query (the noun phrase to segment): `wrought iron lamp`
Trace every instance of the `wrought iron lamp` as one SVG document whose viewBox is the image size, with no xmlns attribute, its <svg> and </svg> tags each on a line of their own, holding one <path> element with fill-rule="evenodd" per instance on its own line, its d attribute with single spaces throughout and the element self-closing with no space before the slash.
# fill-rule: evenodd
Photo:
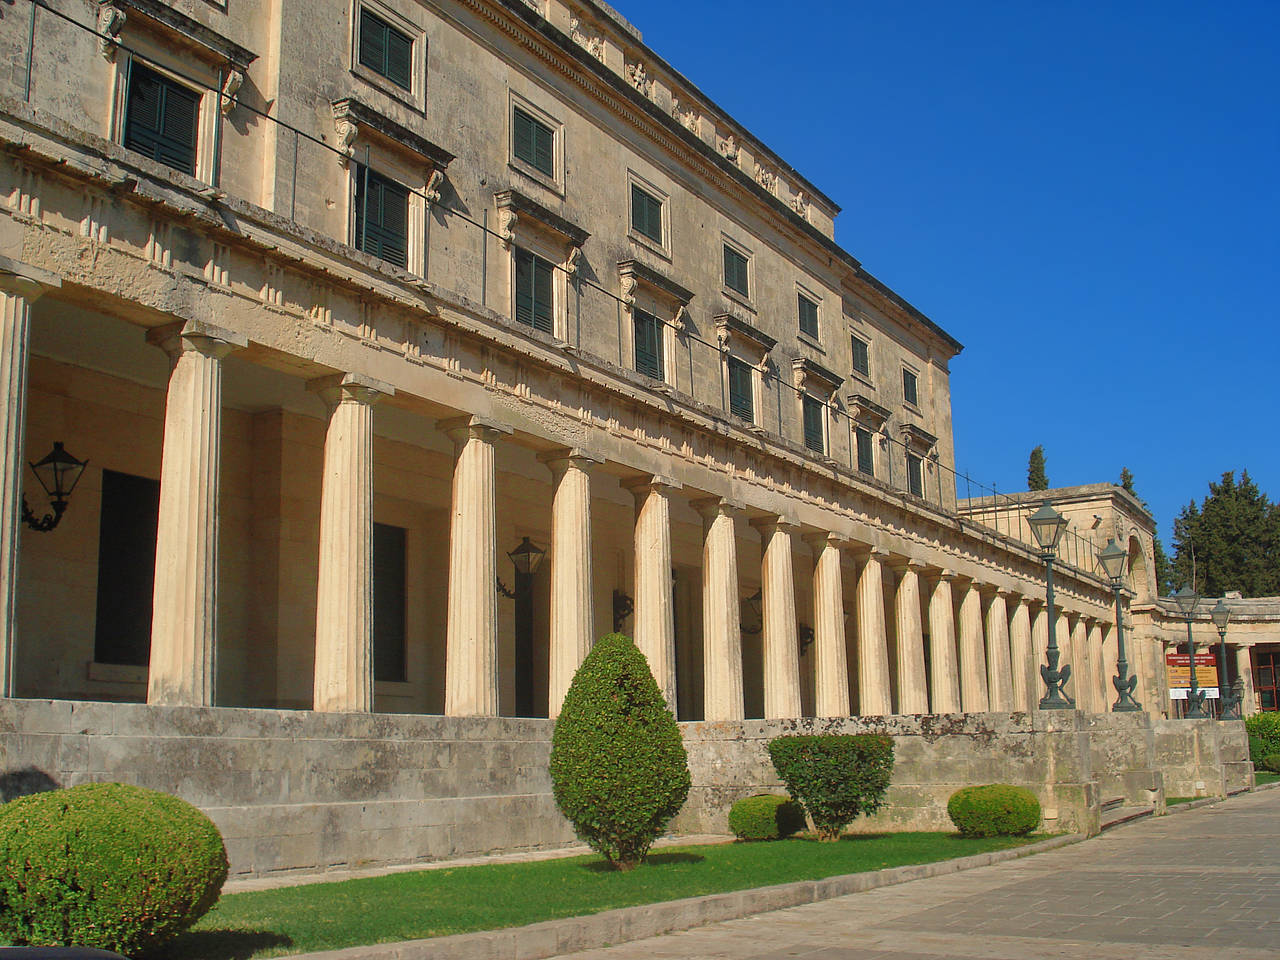
<svg viewBox="0 0 1280 960">
<path fill-rule="evenodd" d="M 1174 594 L 1174 599 L 1181 613 L 1186 617 L 1190 668 L 1190 687 L 1188 695 L 1188 703 L 1185 719 L 1203 719 L 1207 717 L 1204 707 L 1206 693 L 1198 688 L 1195 659 L 1195 646 L 1192 634 L 1192 621 L 1195 610 L 1201 599 L 1198 593 L 1189 585 L 1185 585 Z"/>
<path fill-rule="evenodd" d="M 1112 537 L 1098 555 L 1098 561 L 1111 582 L 1115 598 L 1116 624 L 1118 642 L 1117 675 L 1111 679 L 1119 698 L 1112 707 L 1112 712 L 1127 712 L 1140 711 L 1143 707 L 1132 697 L 1137 681 L 1136 675 L 1129 674 L 1125 645 L 1121 598 L 1123 573 L 1128 554 Z"/>
<path fill-rule="evenodd" d="M 1027 519 L 1041 552 L 1041 556 L 1046 568 L 1046 602 L 1048 618 L 1048 642 L 1046 654 L 1047 663 L 1040 667 L 1041 674 L 1047 688 L 1047 693 L 1039 702 L 1039 709 L 1072 709 L 1075 701 L 1065 695 L 1062 688 L 1070 677 L 1071 669 L 1069 664 L 1059 669 L 1060 652 L 1057 643 L 1056 632 L 1052 567 L 1058 544 L 1067 525 L 1067 519 L 1046 502 Z"/>
<path fill-rule="evenodd" d="M 536 573 L 545 555 L 546 551 L 534 544 L 526 535 L 518 546 L 507 554 L 513 564 L 517 573 L 528 576 Z M 516 592 L 505 585 L 499 577 L 497 585 L 499 592 L 510 600 L 516 596 Z"/>
<path fill-rule="evenodd" d="M 67 507 L 70 495 L 78 483 L 88 462 L 79 460 L 65 450 L 62 442 L 55 441 L 51 452 L 40 461 L 30 463 L 30 467 L 49 498 L 52 512 L 38 519 L 29 507 L 24 494 L 22 505 L 22 519 L 33 531 L 48 532 L 56 527 Z"/>
<path fill-rule="evenodd" d="M 1219 634 L 1219 662 L 1218 666 L 1219 682 L 1219 703 L 1220 707 L 1219 720 L 1241 719 L 1241 703 L 1234 690 L 1228 682 L 1227 659 L 1227 651 L 1225 639 L 1231 612 L 1224 599 L 1219 599 L 1218 603 L 1211 609 L 1210 616 Z"/>
</svg>

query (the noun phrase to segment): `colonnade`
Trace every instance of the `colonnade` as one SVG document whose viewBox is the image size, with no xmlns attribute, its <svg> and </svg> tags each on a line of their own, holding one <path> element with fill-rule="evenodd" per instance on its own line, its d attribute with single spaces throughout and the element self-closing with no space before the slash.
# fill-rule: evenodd
<svg viewBox="0 0 1280 960">
<path fill-rule="evenodd" d="M 795 557 L 801 543 L 812 552 L 814 713 L 825 716 L 1029 710 L 1042 693 L 1036 666 L 1044 660 L 1048 617 L 1041 600 L 990 586 L 914 557 L 891 554 L 721 497 L 689 497 L 702 520 L 703 700 L 706 720 L 744 719 L 744 689 L 736 517 L 756 528 L 761 540 L 763 692 L 766 719 L 802 716 Z M 153 330 L 148 338 L 171 358 L 164 426 L 148 703 L 212 706 L 217 635 L 217 529 L 222 359 L 246 344 L 237 334 L 205 323 L 189 322 Z M 395 392 L 391 385 L 350 373 L 310 382 L 329 412 L 323 453 L 313 699 L 317 711 L 361 712 L 373 710 L 373 420 L 376 401 Z M 481 416 L 462 416 L 437 424 L 454 445 L 448 584 L 444 711 L 453 717 L 498 715 L 497 503 L 496 450 L 512 428 Z M 592 471 L 599 462 L 580 449 L 560 448 L 540 454 L 552 483 L 549 712 L 553 717 L 594 638 L 591 541 Z M 669 704 L 677 703 L 671 505 L 682 484 L 671 477 L 644 474 L 623 483 L 635 497 L 633 634 Z M 0 470 L 0 585 L 4 594 L 4 694 L 11 695 L 13 597 L 21 484 L 21 441 L 29 300 L 52 280 L 0 273 L 0 325 L 6 363 L 0 370 L 0 427 L 5 433 Z M 1055 626 L 1065 660 L 1073 664 L 1076 700 L 1083 709 L 1106 710 L 1104 679 L 1114 665 L 1112 626 L 1060 609 Z M 854 616 L 846 616 L 845 564 L 856 566 Z M 853 628 L 856 685 L 851 689 L 846 633 Z"/>
</svg>

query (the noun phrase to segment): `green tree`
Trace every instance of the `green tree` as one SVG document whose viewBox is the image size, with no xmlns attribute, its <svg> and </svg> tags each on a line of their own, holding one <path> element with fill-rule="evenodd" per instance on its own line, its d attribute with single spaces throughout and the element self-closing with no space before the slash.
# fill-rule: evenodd
<svg viewBox="0 0 1280 960">
<path fill-rule="evenodd" d="M 1037 445 L 1031 452 L 1028 465 L 1027 484 L 1029 491 L 1040 491 L 1049 489 L 1049 484 L 1045 469 L 1045 460 L 1044 449 L 1042 445 Z"/>
<path fill-rule="evenodd" d="M 1174 524 L 1173 580 L 1180 584 L 1192 582 L 1203 596 L 1218 596 L 1235 589 L 1247 596 L 1280 596 L 1280 565 L 1275 561 L 1280 555 L 1280 510 L 1256 485 L 1246 470 L 1237 482 L 1234 471 L 1224 473 L 1218 483 L 1209 482 L 1209 493 L 1199 505 L 1193 500 L 1181 511 Z"/>
<path fill-rule="evenodd" d="M 550 765 L 554 799 L 579 836 L 619 870 L 628 870 L 643 862 L 651 845 L 684 803 L 691 783 L 681 732 L 655 681 L 645 658 L 627 636 L 611 633 L 598 641 L 575 674 L 554 727 Z"/>
</svg>

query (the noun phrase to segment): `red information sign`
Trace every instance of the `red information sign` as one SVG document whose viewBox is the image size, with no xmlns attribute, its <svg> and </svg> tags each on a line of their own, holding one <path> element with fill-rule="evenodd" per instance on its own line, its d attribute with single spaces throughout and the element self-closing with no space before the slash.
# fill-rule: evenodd
<svg viewBox="0 0 1280 960">
<path fill-rule="evenodd" d="M 1166 660 L 1168 683 L 1171 690 L 1190 689 L 1190 668 L 1188 655 L 1177 653 L 1167 653 Z M 1218 676 L 1215 653 L 1207 652 L 1196 652 L 1196 679 L 1198 687 L 1216 689 L 1218 684 Z"/>
</svg>

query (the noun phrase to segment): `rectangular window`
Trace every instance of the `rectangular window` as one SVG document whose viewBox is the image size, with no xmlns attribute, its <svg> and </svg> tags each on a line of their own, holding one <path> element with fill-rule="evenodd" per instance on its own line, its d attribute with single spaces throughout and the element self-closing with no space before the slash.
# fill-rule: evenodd
<svg viewBox="0 0 1280 960">
<path fill-rule="evenodd" d="M 662 217 L 662 202 L 633 183 L 631 189 L 632 213 L 632 227 L 635 231 L 659 244 L 663 244 Z"/>
<path fill-rule="evenodd" d="M 357 163 L 355 167 L 355 247 L 407 270 L 408 251 L 409 190 L 400 184 Z"/>
<path fill-rule="evenodd" d="M 729 406 L 730 413 L 754 424 L 754 401 L 753 372 L 751 366 L 739 358 L 727 357 Z"/>
<path fill-rule="evenodd" d="M 102 476 L 102 488 L 98 560 L 97 602 L 93 658 L 100 663 L 145 666 L 149 660 L 156 543 L 160 485 L 158 481 L 104 469 Z"/>
<path fill-rule="evenodd" d="M 196 172 L 197 129 L 201 97 L 199 93 L 134 61 L 130 68 L 123 145 L 152 159 L 193 176 Z"/>
<path fill-rule="evenodd" d="M 802 397 L 803 405 L 803 425 L 805 446 L 816 453 L 825 454 L 824 410 L 822 402 L 815 398 L 806 394 Z"/>
<path fill-rule="evenodd" d="M 851 335 L 852 357 L 853 370 L 864 376 L 869 376 L 869 346 L 867 342 L 855 335 Z"/>
<path fill-rule="evenodd" d="M 815 339 L 819 338 L 818 308 L 817 304 L 802 294 L 798 294 L 798 312 L 799 328 L 801 332 Z"/>
<path fill-rule="evenodd" d="M 528 251 L 518 248 L 515 252 L 515 319 L 519 322 L 549 334 L 554 334 L 553 293 L 553 265 L 548 261 Z"/>
<path fill-rule="evenodd" d="M 406 529 L 374 522 L 373 529 L 374 646 L 374 675 L 376 681 L 403 682 L 407 681 L 406 650 Z"/>
<path fill-rule="evenodd" d="M 748 261 L 747 257 L 725 244 L 724 249 L 724 278 L 725 286 L 745 296 L 749 296 Z"/>
<path fill-rule="evenodd" d="M 924 496 L 922 465 L 922 458 L 909 452 L 906 455 L 908 487 L 909 492 L 920 497 Z"/>
<path fill-rule="evenodd" d="M 513 109 L 513 153 L 516 158 L 529 164 L 537 170 L 548 176 L 554 176 L 554 132 L 552 128 L 536 119 L 516 105 Z"/>
<path fill-rule="evenodd" d="M 904 402 L 914 405 L 918 405 L 918 379 L 916 374 L 909 370 L 904 369 L 903 374 L 903 380 Z"/>
<path fill-rule="evenodd" d="M 872 434 L 867 430 L 861 427 L 856 427 L 855 432 L 857 451 L 857 460 L 858 470 L 865 474 L 874 476 L 874 443 Z"/>
<path fill-rule="evenodd" d="M 386 78 L 408 92 L 412 87 L 412 38 L 363 7 L 360 11 L 358 54 L 360 64 Z"/>
<path fill-rule="evenodd" d="M 657 317 L 637 308 L 634 312 L 634 329 L 635 367 L 638 372 L 658 380 L 664 380 L 663 349 L 663 324 Z"/>
</svg>

